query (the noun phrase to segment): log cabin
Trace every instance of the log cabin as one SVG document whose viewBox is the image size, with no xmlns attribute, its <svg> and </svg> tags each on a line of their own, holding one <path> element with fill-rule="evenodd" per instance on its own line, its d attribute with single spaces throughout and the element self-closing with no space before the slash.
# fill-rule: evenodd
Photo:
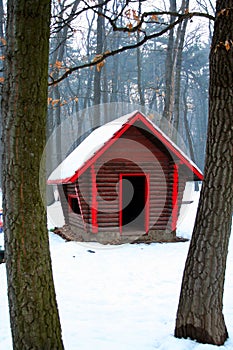
<svg viewBox="0 0 233 350">
<path fill-rule="evenodd" d="M 48 184 L 57 185 L 66 224 L 71 228 L 74 236 L 81 237 L 85 241 L 96 241 L 106 244 L 134 241 L 144 242 L 149 241 L 176 241 L 176 231 L 179 212 L 185 187 L 187 181 L 200 181 L 204 178 L 202 173 L 189 157 L 166 136 L 153 122 L 139 111 L 129 114 L 114 120 L 96 129 L 73 151 L 65 159 L 51 174 L 48 180 Z"/>
</svg>

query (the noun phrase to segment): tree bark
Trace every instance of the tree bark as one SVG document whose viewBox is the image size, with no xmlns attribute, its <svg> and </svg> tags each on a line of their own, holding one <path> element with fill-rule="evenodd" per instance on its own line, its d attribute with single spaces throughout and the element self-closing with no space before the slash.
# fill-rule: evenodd
<svg viewBox="0 0 233 350">
<path fill-rule="evenodd" d="M 217 0 L 215 26 L 210 55 L 209 115 L 206 157 L 206 161 L 204 173 L 204 178 L 196 220 L 185 267 L 177 316 L 175 332 L 175 337 L 189 337 L 203 343 L 222 345 L 228 336 L 223 314 L 223 296 L 226 262 L 232 218 L 233 198 L 233 191 L 232 187 L 233 179 L 233 84 L 233 49 L 231 41 L 233 30 L 233 0 Z"/>
<path fill-rule="evenodd" d="M 3 2 L 4 1 L 0 0 L 0 36 L 1 40 L 0 45 L 0 55 L 1 57 L 5 57 L 5 49 L 4 40 L 5 36 L 4 23 L 4 11 Z M 0 189 L 2 186 L 2 175 L 1 177 L 2 169 L 2 160 L 0 156 Z M 1 60 L 0 65 L 0 77 L 2 80 L 3 76 L 3 60 Z M 2 115 L 0 110 L 0 137 L 1 139 L 2 131 Z M 0 81 L 0 104 L 1 106 L 2 92 L 2 85 Z M 0 155 L 2 155 L 2 145 L 0 142 Z"/>
<path fill-rule="evenodd" d="M 2 109 L 3 113 L 3 203 L 6 261 L 10 318 L 14 350 L 45 349 L 63 349 L 60 324 L 57 307 L 53 281 L 46 222 L 46 211 L 42 201 L 39 185 L 40 177 L 40 164 L 46 137 L 47 84 L 48 68 L 50 5 L 50 0 L 8 0 L 7 37 L 6 67 Z M 45 190 L 45 175 L 42 180 Z"/>
</svg>

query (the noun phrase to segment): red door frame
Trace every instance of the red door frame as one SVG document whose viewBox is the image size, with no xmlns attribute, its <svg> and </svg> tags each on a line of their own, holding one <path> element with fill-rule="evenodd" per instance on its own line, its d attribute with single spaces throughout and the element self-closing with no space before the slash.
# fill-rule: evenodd
<svg viewBox="0 0 233 350">
<path fill-rule="evenodd" d="M 150 204 L 150 176 L 149 174 L 141 173 L 120 173 L 119 176 L 120 176 L 119 187 L 119 225 L 121 235 L 122 233 L 122 220 L 123 222 L 122 214 L 123 210 L 122 210 L 123 190 L 122 185 L 122 181 L 123 177 L 128 176 L 128 177 L 132 176 L 144 176 L 146 180 L 145 187 L 145 221 L 144 223 L 145 233 L 148 233 L 149 229 L 149 222 L 150 216 L 149 218 Z"/>
</svg>

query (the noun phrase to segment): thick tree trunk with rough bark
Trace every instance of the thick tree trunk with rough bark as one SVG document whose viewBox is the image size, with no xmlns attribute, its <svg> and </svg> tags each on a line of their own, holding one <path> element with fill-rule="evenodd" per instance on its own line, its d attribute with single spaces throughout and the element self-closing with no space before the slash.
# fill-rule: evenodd
<svg viewBox="0 0 233 350">
<path fill-rule="evenodd" d="M 8 0 L 7 50 L 6 55 L 6 80 L 4 85 L 3 102 L 2 108 L 3 114 L 3 202 L 6 260 L 10 317 L 14 350 L 45 349 L 63 349 L 60 324 L 57 308 L 52 273 L 46 221 L 46 212 L 42 202 L 39 186 L 40 163 L 43 150 L 45 146 L 47 98 L 47 88 L 50 4 L 50 0 Z"/>
<path fill-rule="evenodd" d="M 226 262 L 232 217 L 233 199 L 233 104 L 233 48 L 232 44 L 233 24 L 233 0 L 218 0 L 216 7 L 216 17 L 210 57 L 209 118 L 205 169 L 204 178 L 197 215 L 184 273 L 174 336 L 195 339 L 200 342 L 220 345 L 224 343 L 228 336 L 223 314 L 223 296 Z"/>
</svg>

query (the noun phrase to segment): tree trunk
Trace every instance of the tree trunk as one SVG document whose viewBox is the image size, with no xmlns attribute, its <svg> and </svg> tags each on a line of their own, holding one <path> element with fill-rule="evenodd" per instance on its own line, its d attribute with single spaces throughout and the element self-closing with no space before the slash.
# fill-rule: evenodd
<svg viewBox="0 0 233 350">
<path fill-rule="evenodd" d="M 143 67 L 141 50 L 140 47 L 137 47 L 136 51 L 137 67 L 137 83 L 138 89 L 139 103 L 141 106 L 145 106 L 145 101 L 144 90 L 142 80 L 142 71 Z M 138 3 L 138 15 L 140 18 L 141 14 L 141 0 L 139 0 Z M 140 40 L 140 33 L 138 30 L 137 35 L 137 42 L 141 41 Z"/>
<path fill-rule="evenodd" d="M 174 28 L 172 28 L 169 32 L 169 36 L 168 41 L 166 58 L 165 67 L 165 90 L 166 92 L 164 109 L 163 113 L 163 117 L 169 122 L 173 121 L 172 120 L 173 107 L 174 99 Z M 170 11 L 175 13 L 176 9 L 176 0 L 170 0 Z M 170 22 L 171 24 L 174 20 L 174 16 L 171 15 Z M 166 123 L 165 125 L 161 125 L 162 129 L 166 127 Z"/>
<path fill-rule="evenodd" d="M 190 157 L 195 164 L 196 163 L 195 154 L 193 144 L 192 134 L 190 128 L 188 121 L 188 103 L 187 99 L 188 83 L 188 76 L 186 79 L 186 83 L 184 87 L 183 98 L 183 110 L 184 128 L 190 153 Z M 198 181 L 195 181 L 194 184 L 195 191 L 199 191 L 199 185 Z"/>
<path fill-rule="evenodd" d="M 233 81 L 233 49 L 231 41 L 233 30 L 233 0 L 217 0 L 215 26 L 210 55 L 209 117 L 206 157 L 206 163 L 204 173 L 204 178 L 196 220 L 185 267 L 177 316 L 175 332 L 175 336 L 194 339 L 200 342 L 220 345 L 224 343 L 228 336 L 223 314 L 223 296 L 226 262 L 232 217 L 233 199 L 233 191 L 232 187 L 233 179 L 233 95 L 232 91 Z"/>
<path fill-rule="evenodd" d="M 5 49 L 4 40 L 5 36 L 4 23 L 4 11 L 3 2 L 4 1 L 0 0 L 0 36 L 1 40 L 0 45 L 0 55 L 1 57 L 5 57 Z M 2 186 L 2 175 L 1 177 L 2 169 L 2 160 L 0 156 L 0 189 Z M 3 60 L 1 60 L 0 65 L 0 77 L 2 81 L 3 78 Z M 1 139 L 2 131 L 2 115 L 0 110 L 0 137 Z M 0 155 L 2 155 L 2 145 L 0 142 Z M 0 92 L 0 106 L 1 104 L 2 95 Z M 0 83 L 0 89 L 2 90 L 1 82 Z"/>
<path fill-rule="evenodd" d="M 91 94 L 92 88 L 93 77 L 94 75 L 93 70 L 88 70 L 87 77 L 84 79 L 87 81 L 86 84 L 86 90 L 84 99 L 83 104 L 83 109 L 90 107 L 92 98 Z M 88 29 L 86 45 L 86 51 L 87 49 L 86 55 L 88 58 L 90 54 L 91 56 L 91 38 L 93 26 L 95 15 L 91 18 L 92 19 L 87 18 L 88 22 Z"/>
<path fill-rule="evenodd" d="M 97 55 L 102 54 L 103 49 L 104 29 L 104 17 L 100 15 L 103 13 L 103 0 L 98 0 L 98 4 L 99 6 L 98 10 L 99 12 L 97 20 L 97 44 L 96 53 Z M 94 105 L 99 105 L 101 102 L 101 74 L 102 70 L 97 67 L 95 68 L 94 83 Z"/>
<path fill-rule="evenodd" d="M 46 211 L 42 202 L 39 184 L 41 179 L 45 190 L 45 177 L 43 172 L 40 180 L 40 165 L 42 153 L 45 146 L 46 128 L 47 88 L 50 4 L 50 0 L 8 0 L 7 46 L 6 61 L 6 81 L 4 85 L 3 102 L 3 177 L 3 201 L 6 261 L 10 317 L 14 350 L 45 349 L 63 349 L 60 324 L 57 307 L 53 281 L 46 223 Z"/>
<path fill-rule="evenodd" d="M 101 125 L 100 103 L 101 105 L 101 87 L 102 73 L 102 69 L 96 65 L 94 73 L 94 89 L 93 104 L 97 106 L 94 110 L 92 121 L 92 127 L 93 129 L 97 126 Z M 101 14 L 103 13 L 103 0 L 98 0 L 98 4 L 99 6 L 98 10 L 97 27 L 97 44 L 96 53 L 97 55 L 102 53 L 103 51 L 104 28 L 104 18 Z"/>
<path fill-rule="evenodd" d="M 172 138 L 174 142 L 177 142 L 177 133 L 179 132 L 180 114 L 180 105 L 181 83 L 181 78 L 182 62 L 182 58 L 184 42 L 188 20 L 186 19 L 178 26 L 177 33 L 176 55 L 175 77 L 175 81 L 174 102 L 173 125 L 174 128 L 173 131 L 174 134 Z M 189 8 L 189 0 L 183 0 L 182 3 L 181 8 L 184 13 L 186 11 L 185 10 Z"/>
</svg>

